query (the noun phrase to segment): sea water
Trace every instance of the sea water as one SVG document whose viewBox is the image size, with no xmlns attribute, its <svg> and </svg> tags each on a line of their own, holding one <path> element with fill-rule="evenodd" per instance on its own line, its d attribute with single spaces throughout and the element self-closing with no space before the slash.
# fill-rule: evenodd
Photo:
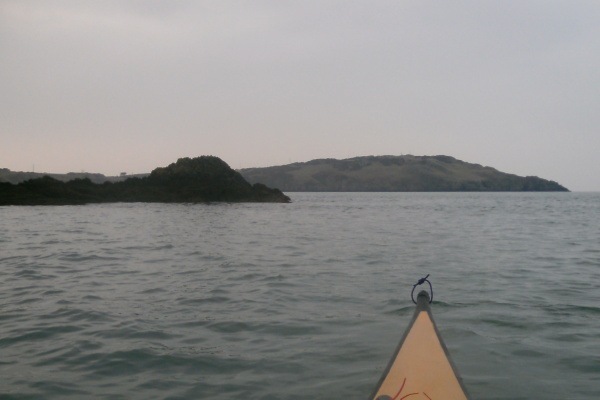
<svg viewBox="0 0 600 400">
<path fill-rule="evenodd" d="M 0 399 L 366 399 L 378 380 L 414 311 L 410 292 L 418 279 L 428 274 L 434 290 L 433 312 L 439 329 L 472 397 L 481 400 L 554 399 L 600 399 L 600 193 L 291 193 L 292 204 L 114 204 L 50 207 L 0 207 Z"/>
</svg>

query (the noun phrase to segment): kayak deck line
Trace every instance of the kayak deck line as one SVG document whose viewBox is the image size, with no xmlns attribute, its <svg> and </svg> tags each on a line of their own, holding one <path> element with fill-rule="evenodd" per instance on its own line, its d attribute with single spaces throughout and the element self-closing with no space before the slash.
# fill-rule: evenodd
<svg viewBox="0 0 600 400">
<path fill-rule="evenodd" d="M 435 324 L 431 310 L 429 292 L 421 291 L 417 297 L 415 312 L 412 319 L 374 391 L 369 400 L 402 400 L 408 398 L 412 400 L 471 400 Z"/>
</svg>

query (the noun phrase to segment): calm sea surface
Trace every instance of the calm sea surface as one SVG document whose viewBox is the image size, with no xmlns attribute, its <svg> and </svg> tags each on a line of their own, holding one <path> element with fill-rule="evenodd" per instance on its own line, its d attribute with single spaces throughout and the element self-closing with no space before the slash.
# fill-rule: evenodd
<svg viewBox="0 0 600 400">
<path fill-rule="evenodd" d="M 291 193 L 292 204 L 122 204 L 51 207 L 0 207 L 0 399 L 366 399 L 379 378 L 413 313 L 410 291 L 417 280 L 428 273 L 434 286 L 433 312 L 439 328 L 473 398 L 492 400 L 543 399 L 600 399 L 600 193 L 384 193 Z"/>
</svg>

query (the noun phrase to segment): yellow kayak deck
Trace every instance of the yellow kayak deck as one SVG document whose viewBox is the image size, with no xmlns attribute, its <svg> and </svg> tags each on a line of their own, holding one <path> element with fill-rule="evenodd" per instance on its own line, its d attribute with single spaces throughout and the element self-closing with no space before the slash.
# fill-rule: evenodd
<svg viewBox="0 0 600 400">
<path fill-rule="evenodd" d="M 430 301 L 429 294 L 423 290 L 417 297 L 417 304 L 414 315 L 381 379 L 370 398 L 372 400 L 400 400 L 404 399 L 417 400 L 466 400 L 470 399 L 445 346 L 436 326 L 429 305 Z"/>
</svg>

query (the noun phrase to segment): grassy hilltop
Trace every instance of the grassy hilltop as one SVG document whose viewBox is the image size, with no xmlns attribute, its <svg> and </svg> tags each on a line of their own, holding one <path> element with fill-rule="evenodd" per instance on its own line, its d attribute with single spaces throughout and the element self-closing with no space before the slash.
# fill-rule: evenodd
<svg viewBox="0 0 600 400">
<path fill-rule="evenodd" d="M 287 165 L 262 168 L 247 168 L 238 171 L 250 182 L 260 182 L 272 187 L 277 187 L 286 192 L 320 191 L 345 192 L 419 192 L 442 191 L 567 191 L 569 190 L 555 182 L 531 176 L 525 177 L 504 173 L 493 168 L 464 162 L 449 156 L 405 156 L 373 156 L 359 157 L 341 160 L 333 159 L 320 159 L 302 163 L 295 163 Z"/>
</svg>

